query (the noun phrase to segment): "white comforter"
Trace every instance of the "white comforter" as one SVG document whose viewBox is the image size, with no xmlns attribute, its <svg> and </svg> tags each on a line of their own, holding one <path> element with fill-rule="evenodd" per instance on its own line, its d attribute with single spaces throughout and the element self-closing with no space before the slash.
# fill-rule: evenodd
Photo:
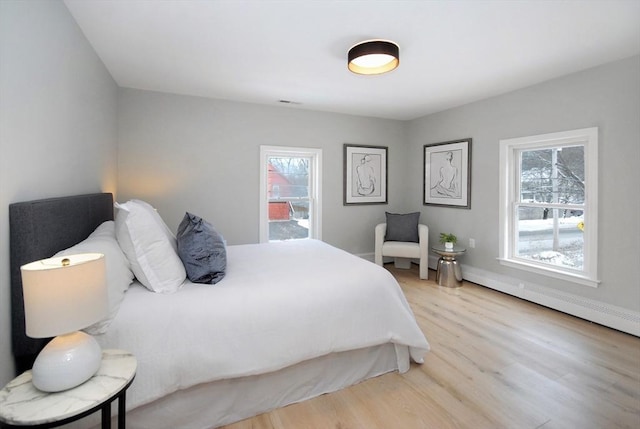
<svg viewBox="0 0 640 429">
<path fill-rule="evenodd" d="M 185 284 L 179 292 L 169 295 L 155 294 L 135 283 L 129 288 L 118 314 L 106 334 L 97 337 L 103 348 L 121 348 L 133 352 L 138 360 L 138 372 L 134 383 L 128 394 L 128 407 L 133 408 L 178 390 L 206 382 L 270 372 L 310 359 L 331 353 L 362 348 L 390 342 L 400 346 L 408 346 L 411 358 L 420 364 L 429 347 L 397 282 L 387 270 L 315 239 L 265 244 L 228 246 L 227 276 L 217 285 Z M 406 353 L 397 353 L 399 371 L 407 371 L 409 364 Z"/>
</svg>

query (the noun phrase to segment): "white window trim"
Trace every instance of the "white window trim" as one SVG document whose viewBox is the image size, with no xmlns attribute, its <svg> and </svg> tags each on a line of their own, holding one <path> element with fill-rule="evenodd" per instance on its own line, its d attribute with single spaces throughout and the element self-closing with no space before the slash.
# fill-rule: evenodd
<svg viewBox="0 0 640 429">
<path fill-rule="evenodd" d="M 598 223 L 598 127 L 503 140 L 500 141 L 500 164 L 499 251 L 499 261 L 503 265 L 592 287 L 597 287 L 599 283 L 597 275 Z M 573 143 L 585 145 L 585 221 L 586 227 L 584 233 L 584 270 L 579 272 L 513 257 L 516 240 L 513 210 L 518 197 L 518 188 L 514 180 L 519 169 L 517 151 L 524 149 L 538 149 L 568 145 Z"/>
<path fill-rule="evenodd" d="M 321 202 L 322 191 L 321 187 L 322 161 L 322 149 L 278 146 L 269 146 L 261 145 L 260 150 L 260 197 L 259 220 L 259 237 L 261 243 L 269 242 L 268 201 L 267 193 L 268 189 L 268 181 L 267 158 L 275 156 L 304 157 L 311 157 L 311 165 L 312 173 L 310 179 L 309 199 L 310 207 L 310 216 L 312 216 L 312 221 L 310 226 L 309 237 L 320 240 L 322 239 L 322 226 L 321 215 L 322 211 Z"/>
</svg>

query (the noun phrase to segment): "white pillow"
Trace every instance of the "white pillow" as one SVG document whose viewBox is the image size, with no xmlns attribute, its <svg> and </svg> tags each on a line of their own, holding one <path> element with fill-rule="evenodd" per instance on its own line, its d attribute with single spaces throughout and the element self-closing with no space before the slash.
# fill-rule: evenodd
<svg viewBox="0 0 640 429">
<path fill-rule="evenodd" d="M 140 282 L 151 291 L 161 293 L 172 293 L 178 291 L 186 278 L 185 268 L 177 253 L 177 244 L 175 238 L 155 209 L 146 202 L 138 200 L 131 200 L 121 204 L 116 203 L 115 229 L 118 242 L 130 262 L 132 271 Z"/>
<path fill-rule="evenodd" d="M 106 221 L 99 226 L 88 238 L 72 247 L 59 252 L 55 256 L 64 256 L 81 253 L 100 253 L 105 255 L 106 275 L 108 294 L 108 314 L 104 319 L 83 330 L 93 335 L 105 333 L 108 327 L 117 313 L 125 293 L 132 282 L 134 277 L 127 259 L 117 242 L 115 234 L 115 228 L 114 221 Z"/>
</svg>

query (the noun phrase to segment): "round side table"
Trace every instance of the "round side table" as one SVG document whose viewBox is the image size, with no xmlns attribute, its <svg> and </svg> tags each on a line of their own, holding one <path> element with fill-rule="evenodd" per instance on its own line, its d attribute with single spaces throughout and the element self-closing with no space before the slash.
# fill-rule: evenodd
<svg viewBox="0 0 640 429">
<path fill-rule="evenodd" d="M 432 251 L 439 255 L 440 255 L 437 265 L 436 278 L 436 282 L 441 286 L 456 288 L 462 286 L 462 275 L 460 267 L 456 258 L 466 252 L 465 248 L 454 246 L 453 249 L 446 249 L 444 245 L 437 245 L 432 247 Z"/>
<path fill-rule="evenodd" d="M 126 398 L 125 393 L 135 377 L 137 365 L 136 358 L 130 353 L 122 350 L 103 350 L 101 366 L 96 374 L 86 382 L 74 388 L 60 392 L 49 393 L 40 391 L 33 386 L 31 370 L 24 372 L 6 385 L 0 392 L 0 428 L 23 428 L 27 427 L 52 428 L 80 419 L 99 410 L 102 412 L 102 428 L 110 429 L 111 419 L 111 402 L 118 398 L 118 428 L 124 429 L 125 425 Z"/>
</svg>

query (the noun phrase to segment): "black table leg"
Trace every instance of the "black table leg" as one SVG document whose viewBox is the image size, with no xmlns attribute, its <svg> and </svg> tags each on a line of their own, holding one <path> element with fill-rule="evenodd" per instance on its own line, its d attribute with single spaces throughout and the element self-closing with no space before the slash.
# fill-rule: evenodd
<svg viewBox="0 0 640 429">
<path fill-rule="evenodd" d="M 103 406 L 101 411 L 102 419 L 102 429 L 110 429 L 111 419 L 111 412 L 110 401 L 107 401 Z"/>
<path fill-rule="evenodd" d="M 118 399 L 118 429 L 125 429 L 126 421 L 126 389 L 122 391 L 122 392 Z"/>
</svg>

